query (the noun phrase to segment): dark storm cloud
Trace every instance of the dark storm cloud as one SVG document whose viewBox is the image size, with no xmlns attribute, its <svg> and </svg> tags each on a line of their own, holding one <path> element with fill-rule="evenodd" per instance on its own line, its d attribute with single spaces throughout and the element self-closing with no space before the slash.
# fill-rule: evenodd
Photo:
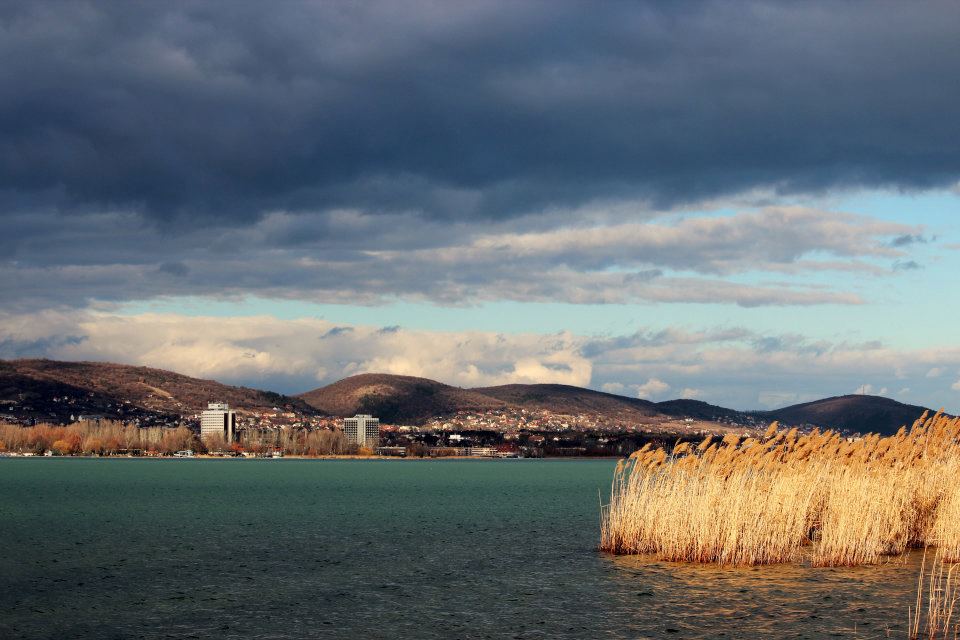
<svg viewBox="0 0 960 640">
<path fill-rule="evenodd" d="M 893 239 L 890 243 L 891 247 L 905 247 L 917 244 L 926 244 L 931 241 L 922 235 L 916 234 L 904 234 Z"/>
<path fill-rule="evenodd" d="M 922 265 L 917 262 L 913 260 L 908 260 L 904 261 L 896 261 L 893 265 L 893 271 L 913 271 L 923 269 Z"/>
<path fill-rule="evenodd" d="M 160 273 L 178 277 L 184 277 L 189 274 L 189 267 L 181 262 L 164 262 L 158 266 L 157 271 Z"/>
<path fill-rule="evenodd" d="M 354 331 L 353 327 L 345 326 L 338 326 L 330 329 L 321 336 L 320 335 L 320 339 L 324 339 L 334 337 L 348 333 Z"/>
<path fill-rule="evenodd" d="M 47 353 L 57 349 L 72 346 L 81 345 L 86 338 L 81 335 L 53 335 L 40 338 L 25 340 L 17 340 L 8 338 L 0 339 L 0 358 L 11 359 L 25 357 L 35 357 L 39 353 Z"/>
<path fill-rule="evenodd" d="M 756 188 L 799 191 L 858 185 L 919 189 L 952 183 L 960 172 L 957 68 L 960 64 L 960 7 L 955 3 L 806 2 L 802 3 L 674 3 L 474 2 L 267 3 L 234 1 L 219 3 L 3 3 L 0 8 L 0 83 L 6 88 L 0 106 L 0 212 L 52 207 L 60 211 L 138 210 L 153 218 L 196 225 L 247 222 L 272 209 L 315 211 L 344 206 L 372 212 L 408 211 L 438 218 L 504 217 L 601 199 L 642 198 L 663 206 Z"/>
</svg>

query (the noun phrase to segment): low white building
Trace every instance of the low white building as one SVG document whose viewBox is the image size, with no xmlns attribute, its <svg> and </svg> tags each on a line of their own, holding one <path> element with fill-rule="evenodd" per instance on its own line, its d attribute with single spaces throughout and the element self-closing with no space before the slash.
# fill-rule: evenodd
<svg viewBox="0 0 960 640">
<path fill-rule="evenodd" d="M 379 419 L 366 414 L 359 414 L 351 418 L 345 418 L 343 422 L 343 427 L 348 443 L 354 444 L 375 450 L 379 445 Z"/>
<path fill-rule="evenodd" d="M 221 435 L 227 443 L 232 443 L 236 435 L 236 427 L 237 423 L 236 412 L 229 409 L 229 404 L 220 402 L 212 402 L 208 404 L 208 409 L 201 413 L 201 437 L 205 437 L 209 435 Z"/>
</svg>

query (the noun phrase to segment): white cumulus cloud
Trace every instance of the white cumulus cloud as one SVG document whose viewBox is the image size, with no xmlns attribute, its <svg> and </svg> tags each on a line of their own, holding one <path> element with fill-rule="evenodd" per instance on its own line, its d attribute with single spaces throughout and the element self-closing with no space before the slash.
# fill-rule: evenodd
<svg viewBox="0 0 960 640">
<path fill-rule="evenodd" d="M 644 383 L 636 386 L 636 391 L 637 397 L 644 399 L 657 399 L 670 389 L 670 385 L 657 378 L 650 378 Z"/>
</svg>

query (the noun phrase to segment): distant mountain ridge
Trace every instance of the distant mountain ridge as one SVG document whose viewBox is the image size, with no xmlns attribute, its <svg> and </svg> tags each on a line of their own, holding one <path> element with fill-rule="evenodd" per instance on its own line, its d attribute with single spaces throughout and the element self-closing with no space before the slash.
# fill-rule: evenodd
<svg viewBox="0 0 960 640">
<path fill-rule="evenodd" d="M 591 414 L 614 423 L 647 423 L 651 421 L 687 418 L 704 421 L 760 424 L 776 420 L 787 426 L 815 426 L 858 432 L 893 433 L 902 425 L 911 425 L 927 408 L 877 396 L 855 395 L 838 396 L 767 411 L 738 411 L 687 398 L 656 402 L 561 384 L 514 384 L 466 389 L 419 377 L 371 373 L 352 376 L 323 387 L 293 396 L 203 380 L 155 368 L 95 362 L 65 362 L 41 359 L 0 360 L 0 411 L 4 415 L 64 421 L 77 414 L 98 414 L 130 418 L 140 415 L 186 415 L 200 412 L 210 400 L 222 400 L 241 410 L 258 411 L 280 406 L 309 415 L 345 416 L 363 412 L 379 416 L 385 424 L 418 424 L 460 412 L 481 412 L 510 409 L 545 410 L 565 415 Z"/>
</svg>

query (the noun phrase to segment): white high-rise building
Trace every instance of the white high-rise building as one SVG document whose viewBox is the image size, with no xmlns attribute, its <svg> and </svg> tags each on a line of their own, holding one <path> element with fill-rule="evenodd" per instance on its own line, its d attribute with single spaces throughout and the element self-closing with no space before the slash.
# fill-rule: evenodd
<svg viewBox="0 0 960 640">
<path fill-rule="evenodd" d="M 210 435 L 221 435 L 227 443 L 233 442 L 236 434 L 236 412 L 230 410 L 227 403 L 217 402 L 208 403 L 208 409 L 202 412 L 201 417 L 201 438 Z"/>
<path fill-rule="evenodd" d="M 360 414 L 350 418 L 345 418 L 343 422 L 345 434 L 349 443 L 354 443 L 360 446 L 375 449 L 379 446 L 379 419 L 365 414 Z"/>
</svg>

